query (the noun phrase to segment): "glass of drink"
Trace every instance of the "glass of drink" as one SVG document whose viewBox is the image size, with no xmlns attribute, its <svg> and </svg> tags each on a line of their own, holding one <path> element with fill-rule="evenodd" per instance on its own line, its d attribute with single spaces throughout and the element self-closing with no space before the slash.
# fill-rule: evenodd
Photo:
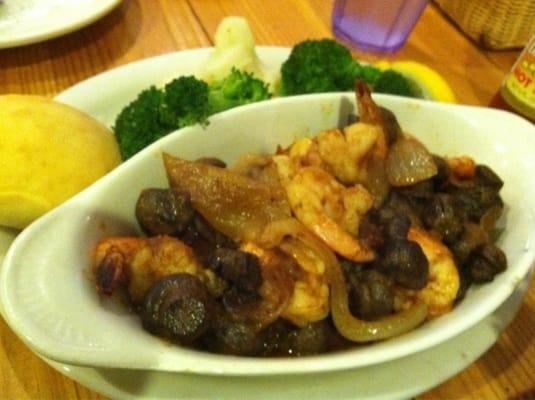
<svg viewBox="0 0 535 400">
<path fill-rule="evenodd" d="M 332 27 L 334 36 L 356 48 L 378 52 L 393 52 L 399 49 L 404 43 L 427 4 L 427 0 L 335 0 L 332 16 Z"/>
</svg>

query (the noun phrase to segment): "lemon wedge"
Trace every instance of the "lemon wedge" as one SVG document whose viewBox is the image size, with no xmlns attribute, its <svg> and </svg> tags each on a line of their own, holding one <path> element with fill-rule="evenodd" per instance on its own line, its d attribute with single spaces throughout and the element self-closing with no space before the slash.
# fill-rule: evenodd
<svg viewBox="0 0 535 400">
<path fill-rule="evenodd" d="M 453 91 L 447 82 L 438 72 L 426 65 L 413 61 L 397 61 L 389 63 L 388 61 L 380 61 L 375 65 L 381 69 L 391 69 L 401 74 L 411 81 L 414 85 L 422 91 L 423 98 L 436 101 L 450 103 L 456 103 L 457 101 Z"/>
</svg>

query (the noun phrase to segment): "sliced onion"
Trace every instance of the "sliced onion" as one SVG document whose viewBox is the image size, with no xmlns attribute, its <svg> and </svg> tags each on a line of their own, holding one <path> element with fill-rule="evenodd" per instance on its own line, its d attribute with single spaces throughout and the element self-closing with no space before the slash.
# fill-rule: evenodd
<svg viewBox="0 0 535 400">
<path fill-rule="evenodd" d="M 341 267 L 332 251 L 295 219 L 289 219 L 274 222 L 269 225 L 262 236 L 265 245 L 271 247 L 275 246 L 286 236 L 291 236 L 301 241 L 320 259 L 324 262 L 331 292 L 330 297 L 331 313 L 334 324 L 339 333 L 348 340 L 355 342 L 367 342 L 385 339 L 399 335 L 409 331 L 421 324 L 427 318 L 427 305 L 421 302 L 417 302 L 410 309 L 373 321 L 367 321 L 361 320 L 352 315 L 349 309 L 347 287 Z"/>
<path fill-rule="evenodd" d="M 409 309 L 372 321 L 367 321 L 361 320 L 353 316 L 349 310 L 347 286 L 343 274 L 339 265 L 328 269 L 331 288 L 331 313 L 334 324 L 339 333 L 348 340 L 355 342 L 368 342 L 382 340 L 403 334 L 415 328 L 425 320 L 428 312 L 426 303 L 421 302 L 417 302 Z"/>
<path fill-rule="evenodd" d="M 171 187 L 189 194 L 194 208 L 216 229 L 235 240 L 246 241 L 255 241 L 268 223 L 290 216 L 290 208 L 286 199 L 286 194 L 282 187 L 264 182 L 257 181 L 229 170 L 202 163 L 187 161 L 164 153 L 163 157 L 166 170 Z"/>
<path fill-rule="evenodd" d="M 241 305 L 231 309 L 227 309 L 234 320 L 239 321 L 244 321 L 249 323 L 259 330 L 267 326 L 276 320 L 286 308 L 294 289 L 294 282 L 288 262 L 284 255 L 279 255 L 275 250 L 267 250 L 261 249 L 261 253 L 255 253 L 255 247 L 251 248 L 251 243 L 245 250 L 259 256 L 260 266 L 262 273 L 262 284 L 258 291 L 261 297 L 260 301 Z"/>
<path fill-rule="evenodd" d="M 391 185 L 396 187 L 413 185 L 414 184 L 432 177 L 437 174 L 438 170 L 431 154 L 421 143 L 414 139 L 408 138 L 403 138 L 396 141 L 391 147 L 388 153 L 386 161 L 386 172 L 388 180 Z"/>
</svg>

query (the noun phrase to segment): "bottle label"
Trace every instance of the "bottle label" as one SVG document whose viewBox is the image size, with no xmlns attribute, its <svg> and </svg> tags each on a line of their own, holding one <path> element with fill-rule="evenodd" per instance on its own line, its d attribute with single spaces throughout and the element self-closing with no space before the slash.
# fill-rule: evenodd
<svg viewBox="0 0 535 400">
<path fill-rule="evenodd" d="M 505 80 L 504 86 L 515 99 L 517 101 L 535 111 L 535 36 L 533 36 L 527 45 Z"/>
</svg>

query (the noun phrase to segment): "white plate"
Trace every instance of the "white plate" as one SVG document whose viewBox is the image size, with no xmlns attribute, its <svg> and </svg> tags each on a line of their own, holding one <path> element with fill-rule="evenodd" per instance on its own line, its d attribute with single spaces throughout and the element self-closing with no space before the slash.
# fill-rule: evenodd
<svg viewBox="0 0 535 400">
<path fill-rule="evenodd" d="M 7 321 L 13 330 L 40 353 L 57 361 L 79 365 L 224 375 L 255 375 L 330 371 L 371 365 L 413 354 L 443 342 L 469 328 L 496 309 L 515 289 L 527 273 L 534 259 L 535 176 L 531 173 L 535 167 L 535 127 L 513 114 L 488 109 L 447 105 L 392 96 L 376 96 L 376 100 L 396 114 L 401 125 L 427 145 L 432 151 L 450 155 L 471 154 L 479 161 L 492 167 L 506 183 L 502 191 L 503 200 L 507 206 L 506 227 L 498 243 L 507 256 L 509 267 L 492 282 L 472 287 L 465 298 L 454 310 L 399 337 L 334 353 L 294 359 L 288 358 L 268 359 L 224 356 L 173 346 L 142 330 L 137 316 L 111 302 L 100 299 L 89 276 L 90 252 L 100 238 L 138 232 L 134 211 L 139 192 L 148 187 L 164 187 L 168 185 L 161 157 L 163 151 L 189 159 L 213 155 L 230 164 L 240 155 L 249 152 L 274 152 L 278 145 L 287 146 L 297 137 L 314 135 L 319 131 L 336 126 L 354 112 L 354 95 L 334 93 L 283 98 L 241 107 L 214 116 L 207 127 L 196 126 L 183 129 L 167 136 L 143 150 L 81 193 L 36 221 L 19 235 L 8 251 L 0 276 L 0 296 Z"/>
<path fill-rule="evenodd" d="M 299 375 L 280 377 L 250 377 L 246 379 L 231 377 L 218 377 L 201 375 L 118 369 L 83 367 L 56 362 L 35 353 L 57 371 L 100 394 L 118 399 L 157 400 L 236 400 L 236 393 L 240 393 L 240 398 L 253 398 L 259 400 L 278 400 L 284 398 L 315 400 L 329 399 L 335 391 L 337 399 L 359 400 L 406 399 L 422 393 L 454 376 L 476 360 L 490 348 L 515 316 L 530 285 L 533 274 L 529 274 L 509 299 L 492 314 L 465 332 L 446 342 L 425 351 L 397 360 L 368 367 L 331 373 Z M 15 232 L 8 230 L 0 230 L 0 260 L 4 257 L 8 245 L 16 236 Z M 2 310 L 0 302 L 0 315 Z"/>
<path fill-rule="evenodd" d="M 291 399 L 322 400 L 335 398 L 339 400 L 384 400 L 409 399 L 438 385 L 458 373 L 476 360 L 494 344 L 500 334 L 513 319 L 519 308 L 530 281 L 529 275 L 510 298 L 492 314 L 469 330 L 450 340 L 423 352 L 397 360 L 368 367 L 331 373 L 282 376 L 238 378 L 148 371 L 135 371 L 119 369 L 87 368 L 63 364 L 44 359 L 49 364 L 61 373 L 97 392 L 115 399 L 157 400 L 230 400 L 243 399 L 270 400 Z"/>
<path fill-rule="evenodd" d="M 89 24 L 100 18 L 110 11 L 122 1 L 120 0 L 5 0 L 0 7 L 0 48 L 7 48 L 34 43 L 53 38 L 71 32 Z"/>
<path fill-rule="evenodd" d="M 277 378 L 271 385 L 271 378 L 251 378 L 243 379 L 200 376 L 154 372 L 86 368 L 48 361 L 61 372 L 97 391 L 114 397 L 169 398 L 235 398 L 237 392 L 260 398 L 279 398 L 284 393 L 294 393 L 296 397 L 319 398 L 329 396 L 329 390 L 340 390 L 341 398 L 355 398 L 354 378 L 362 387 L 357 396 L 364 398 L 399 397 L 413 395 L 439 383 L 468 365 L 488 348 L 507 324 L 516 310 L 505 306 L 500 307 L 508 312 L 497 312 L 458 337 L 429 350 L 385 364 L 337 373 L 322 374 L 320 380 L 308 375 Z M 106 123 L 110 124 L 118 110 L 149 84 L 160 83 L 163 77 L 171 77 L 182 74 L 193 73 L 206 60 L 209 48 L 163 56 L 133 64 L 101 75 L 75 86 L 57 97 L 92 114 Z M 273 68 L 288 55 L 288 49 L 262 48 L 259 53 L 263 61 Z M 517 306 L 522 292 L 518 289 L 515 295 Z M 94 97 L 95 88 L 98 88 L 98 97 Z M 136 82 L 131 81 L 131 76 L 136 76 Z M 321 381 L 321 385 L 313 383 Z M 263 390 L 269 385 L 269 390 Z"/>
</svg>

